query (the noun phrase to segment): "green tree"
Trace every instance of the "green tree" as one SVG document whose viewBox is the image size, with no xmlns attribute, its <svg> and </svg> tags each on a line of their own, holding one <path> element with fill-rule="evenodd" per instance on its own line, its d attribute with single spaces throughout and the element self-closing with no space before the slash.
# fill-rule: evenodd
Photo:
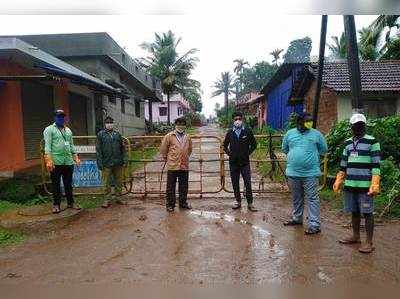
<svg viewBox="0 0 400 299">
<path fill-rule="evenodd" d="M 200 88 L 200 84 L 201 83 L 197 82 L 199 84 L 193 84 L 196 85 L 192 88 L 188 88 L 184 90 L 183 96 L 189 103 L 192 109 L 197 112 L 201 112 L 202 110 L 203 104 L 201 100 L 201 95 L 202 93 Z"/>
<path fill-rule="evenodd" d="M 305 63 L 310 62 L 310 55 L 312 47 L 312 42 L 311 38 L 307 37 L 306 37 L 302 39 L 298 39 L 291 41 L 289 47 L 284 55 L 284 63 Z"/>
<path fill-rule="evenodd" d="M 278 68 L 278 65 L 272 65 L 265 61 L 260 61 L 250 68 L 245 68 L 243 72 L 238 79 L 242 82 L 243 88 L 243 93 L 247 93 L 256 91 L 260 91 L 265 85 L 272 77 L 275 73 Z"/>
<path fill-rule="evenodd" d="M 277 67 L 280 57 L 281 53 L 285 50 L 281 49 L 278 48 L 269 53 L 273 58 L 273 65 L 274 63 Z"/>
<path fill-rule="evenodd" d="M 386 33 L 385 39 L 387 43 L 388 41 L 389 43 L 391 33 L 393 28 L 399 29 L 400 25 L 398 21 L 400 16 L 400 15 L 379 15 L 373 22 L 370 26 L 370 27 L 376 34 L 381 35 L 387 28 L 389 29 Z"/>
<path fill-rule="evenodd" d="M 328 44 L 328 47 L 331 53 L 331 55 L 337 59 L 346 59 L 347 57 L 347 43 L 346 39 L 345 34 L 343 31 L 340 37 L 336 36 L 332 36 L 331 39 L 332 39 L 332 43 Z"/>
<path fill-rule="evenodd" d="M 390 40 L 387 44 L 387 47 L 385 53 L 379 58 L 382 60 L 400 60 L 400 38 Z"/>
<path fill-rule="evenodd" d="M 230 95 L 235 93 L 235 86 L 233 82 L 233 78 L 230 72 L 222 72 L 221 74 L 221 78 L 214 82 L 214 92 L 212 93 L 212 97 L 218 96 L 222 94 L 224 95 L 224 105 L 226 113 L 228 112 L 228 105 L 229 97 Z"/>
<path fill-rule="evenodd" d="M 168 32 L 160 34 L 155 33 L 155 40 L 152 42 L 146 42 L 141 45 L 142 48 L 148 52 L 148 56 L 144 58 L 141 58 L 141 62 L 149 74 L 160 79 L 161 81 L 163 91 L 167 96 L 168 118 L 168 124 L 170 124 L 170 97 L 174 92 L 184 94 L 185 90 L 192 88 L 197 81 L 189 78 L 199 59 L 193 55 L 199 50 L 192 48 L 183 55 L 179 55 L 177 48 L 181 40 L 180 38 L 176 38 L 172 31 L 168 31 Z"/>
<path fill-rule="evenodd" d="M 241 83 L 240 78 L 240 77 L 243 73 L 246 68 L 246 66 L 248 67 L 250 66 L 248 62 L 243 59 L 235 59 L 233 62 L 235 63 L 234 72 L 236 74 L 235 83 L 235 96 L 237 101 L 242 95 L 243 87 L 242 81 Z"/>
<path fill-rule="evenodd" d="M 379 34 L 370 27 L 365 27 L 360 30 L 359 31 L 359 49 L 360 55 L 363 60 L 372 61 L 376 61 L 379 57 L 378 44 L 379 38 Z"/>
</svg>

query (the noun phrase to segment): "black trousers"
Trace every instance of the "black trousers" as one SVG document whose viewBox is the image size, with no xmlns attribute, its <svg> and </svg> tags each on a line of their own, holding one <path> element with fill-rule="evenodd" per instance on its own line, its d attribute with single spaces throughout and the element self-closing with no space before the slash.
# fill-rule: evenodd
<svg viewBox="0 0 400 299">
<path fill-rule="evenodd" d="M 54 205 L 61 205 L 61 178 L 62 178 L 64 186 L 65 193 L 67 200 L 68 205 L 72 205 L 74 203 L 73 196 L 73 192 L 72 181 L 74 166 L 72 165 L 55 165 L 54 169 L 50 175 L 52 183 L 53 193 L 53 197 Z"/>
<path fill-rule="evenodd" d="M 187 204 L 188 184 L 189 172 L 185 170 L 179 170 L 177 171 L 167 171 L 167 178 L 166 203 L 167 207 L 175 207 L 176 201 L 176 183 L 178 179 L 179 206 L 183 206 Z"/>
<path fill-rule="evenodd" d="M 229 164 L 230 168 L 230 173 L 234 194 L 236 200 L 239 204 L 241 203 L 240 182 L 240 175 L 242 175 L 244 183 L 246 193 L 246 197 L 248 204 L 252 204 L 253 202 L 253 198 L 251 180 L 251 175 L 250 164 L 243 165 L 239 165 L 231 163 Z"/>
</svg>

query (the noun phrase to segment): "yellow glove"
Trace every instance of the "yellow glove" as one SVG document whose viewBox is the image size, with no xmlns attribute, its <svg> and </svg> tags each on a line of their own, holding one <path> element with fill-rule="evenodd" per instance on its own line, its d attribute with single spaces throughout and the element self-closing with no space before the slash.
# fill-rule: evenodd
<svg viewBox="0 0 400 299">
<path fill-rule="evenodd" d="M 346 175 L 344 171 L 339 171 L 337 174 L 336 179 L 333 185 L 333 191 L 336 193 L 340 193 L 340 189 L 342 184 L 343 184 Z"/>
<path fill-rule="evenodd" d="M 73 159 L 77 166 L 80 166 L 81 162 L 79 157 L 76 153 L 73 157 Z"/>
<path fill-rule="evenodd" d="M 46 154 L 45 153 L 44 158 L 46 169 L 49 171 L 47 172 L 52 172 L 54 169 L 54 164 L 50 156 L 51 155 Z"/>
<path fill-rule="evenodd" d="M 378 175 L 372 175 L 371 183 L 370 186 L 369 190 L 368 195 L 373 196 L 374 196 L 380 193 L 380 176 Z"/>
</svg>

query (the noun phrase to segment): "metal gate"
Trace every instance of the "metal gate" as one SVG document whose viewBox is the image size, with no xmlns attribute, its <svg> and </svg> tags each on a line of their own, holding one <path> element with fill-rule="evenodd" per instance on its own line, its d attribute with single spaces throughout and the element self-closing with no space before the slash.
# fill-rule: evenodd
<svg viewBox="0 0 400 299">
<path fill-rule="evenodd" d="M 223 150 L 223 139 L 217 136 L 209 135 L 192 135 L 193 151 L 189 161 L 189 196 L 202 198 L 204 195 L 227 196 L 233 191 L 230 179 L 228 158 Z M 125 194 L 130 193 L 136 197 L 165 196 L 167 171 L 165 167 L 165 163 L 159 154 L 159 149 L 163 136 L 131 136 L 124 138 L 129 156 L 128 163 L 125 169 L 124 176 Z M 286 178 L 284 173 L 286 161 L 285 155 L 280 150 L 283 135 L 269 135 L 255 135 L 258 145 L 257 149 L 252 155 L 250 160 L 252 173 L 252 183 L 253 193 L 258 194 L 277 193 L 288 192 Z M 83 162 L 89 161 L 94 164 L 96 159 L 95 146 L 96 136 L 75 136 L 74 141 Z M 103 190 L 102 185 L 97 186 L 75 188 L 75 194 L 102 194 Z M 46 187 L 49 183 L 49 177 L 42 159 L 42 174 L 45 190 L 51 194 L 50 190 Z M 325 185 L 327 173 L 327 157 L 321 163 L 323 174 L 321 181 L 321 188 Z M 99 171 L 94 166 L 93 171 L 100 175 Z M 43 144 L 41 148 L 43 154 Z M 242 183 L 241 188 L 244 192 Z"/>
</svg>

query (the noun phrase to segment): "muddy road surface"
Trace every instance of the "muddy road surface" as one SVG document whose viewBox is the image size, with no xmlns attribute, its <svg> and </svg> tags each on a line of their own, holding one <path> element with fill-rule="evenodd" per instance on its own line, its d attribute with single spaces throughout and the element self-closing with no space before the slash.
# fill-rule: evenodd
<svg viewBox="0 0 400 299">
<path fill-rule="evenodd" d="M 376 227 L 375 252 L 369 255 L 359 253 L 356 246 L 345 246 L 338 244 L 337 239 L 351 231 L 343 226 L 348 220 L 334 212 L 323 210 L 322 233 L 315 236 L 305 236 L 302 228 L 283 227 L 282 222 L 290 216 L 291 202 L 287 194 L 277 193 L 256 196 L 255 202 L 260 212 L 250 213 L 244 205 L 241 211 L 234 211 L 230 208 L 233 201 L 231 194 L 222 192 L 215 195 L 191 199 L 193 211 L 176 211 L 170 214 L 165 211 L 164 202 L 157 197 L 145 200 L 127 196 L 128 204 L 124 206 L 114 206 L 105 210 L 100 208 L 85 212 L 82 216 L 65 227 L 51 233 L 33 235 L 22 245 L 0 249 L 0 282 L 16 284 L 23 283 L 39 283 L 43 284 L 64 283 L 121 282 L 160 282 L 201 284 L 214 283 L 246 283 L 255 284 L 271 282 L 285 283 L 290 282 L 327 284 L 337 282 L 385 282 L 398 283 L 400 279 L 400 225 L 393 223 L 384 223 Z M 217 178 L 211 176 L 203 188 L 218 188 L 220 183 Z M 207 127 L 201 130 L 201 134 L 218 135 L 218 130 Z M 159 164 L 155 163 L 148 167 L 160 168 Z"/>
</svg>

